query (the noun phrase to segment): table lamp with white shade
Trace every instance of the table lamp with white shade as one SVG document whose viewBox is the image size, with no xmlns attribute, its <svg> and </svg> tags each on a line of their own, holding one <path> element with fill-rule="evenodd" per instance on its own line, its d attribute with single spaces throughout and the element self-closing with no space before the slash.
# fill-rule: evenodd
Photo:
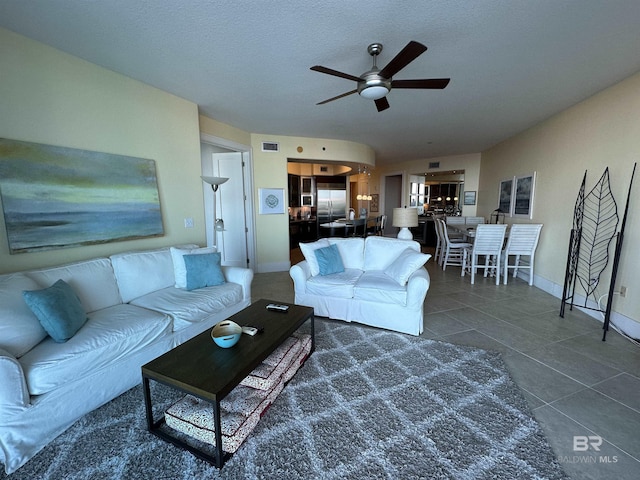
<svg viewBox="0 0 640 480">
<path fill-rule="evenodd" d="M 417 227 L 419 223 L 418 220 L 417 208 L 393 208 L 393 217 L 392 226 L 401 228 L 397 236 L 398 239 L 407 240 L 412 240 L 413 236 L 408 227 Z"/>
<path fill-rule="evenodd" d="M 205 176 L 201 176 L 201 179 L 205 182 L 211 185 L 213 192 L 213 246 L 217 248 L 217 231 L 220 231 L 224 229 L 224 224 L 221 218 L 218 222 L 216 219 L 216 193 L 220 185 L 228 181 L 230 178 L 223 177 Z"/>
</svg>

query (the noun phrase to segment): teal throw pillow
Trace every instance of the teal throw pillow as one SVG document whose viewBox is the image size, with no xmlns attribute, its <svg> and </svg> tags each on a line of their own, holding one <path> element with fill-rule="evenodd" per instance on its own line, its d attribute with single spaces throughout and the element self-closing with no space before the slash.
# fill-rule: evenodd
<svg viewBox="0 0 640 480">
<path fill-rule="evenodd" d="M 23 291 L 22 295 L 26 303 L 38 319 L 44 329 L 56 343 L 63 343 L 70 339 L 86 322 L 87 316 L 77 296 L 69 284 L 62 280 L 58 280 L 51 287 L 40 290 L 30 291 Z"/>
<path fill-rule="evenodd" d="M 212 286 L 220 285 L 225 283 L 225 278 L 221 268 L 221 256 L 219 252 L 214 253 L 202 254 L 189 254 L 183 256 L 186 269 L 186 290 L 192 290 Z"/>
<path fill-rule="evenodd" d="M 344 272 L 344 267 L 338 248 L 336 244 L 332 244 L 332 245 L 315 250 L 315 255 L 318 262 L 320 275 L 328 275 L 330 274 Z"/>
</svg>

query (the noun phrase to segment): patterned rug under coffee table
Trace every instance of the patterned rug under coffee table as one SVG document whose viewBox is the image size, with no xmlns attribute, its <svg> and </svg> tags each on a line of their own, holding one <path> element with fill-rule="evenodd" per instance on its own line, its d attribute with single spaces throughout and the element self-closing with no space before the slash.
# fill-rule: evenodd
<svg viewBox="0 0 640 480">
<path fill-rule="evenodd" d="M 9 478 L 13 480 L 32 479 L 136 478 L 291 479 L 411 479 L 487 479 L 566 478 L 523 396 L 511 378 L 499 354 L 340 322 L 334 322 L 316 318 L 316 351 L 285 388 L 246 441 L 220 471 L 179 449 L 170 446 L 146 432 L 141 387 L 136 387 L 82 419 Z M 169 391 L 158 391 L 157 396 L 168 405 L 174 400 Z"/>
</svg>

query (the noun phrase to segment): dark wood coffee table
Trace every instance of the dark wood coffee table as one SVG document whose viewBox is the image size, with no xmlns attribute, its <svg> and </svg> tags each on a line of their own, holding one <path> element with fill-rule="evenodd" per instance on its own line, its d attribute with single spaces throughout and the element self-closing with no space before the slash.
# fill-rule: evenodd
<svg viewBox="0 0 640 480">
<path fill-rule="evenodd" d="M 222 348 L 216 345 L 210 336 L 211 328 L 205 331 L 143 366 L 142 377 L 148 429 L 151 433 L 188 451 L 220 468 L 231 455 L 227 452 L 223 452 L 222 445 L 220 401 L 303 324 L 307 321 L 311 322 L 311 353 L 315 350 L 314 313 L 313 308 L 287 304 L 291 308 L 285 313 L 266 310 L 266 305 L 270 303 L 286 304 L 270 300 L 260 300 L 228 319 L 242 326 L 263 327 L 264 331 L 253 336 L 243 334 L 237 344 L 230 348 Z M 215 455 L 211 454 L 174 436 L 170 428 L 161 428 L 165 421 L 164 412 L 158 420 L 154 420 L 150 387 L 150 379 L 210 402 L 214 418 L 215 438 Z"/>
</svg>

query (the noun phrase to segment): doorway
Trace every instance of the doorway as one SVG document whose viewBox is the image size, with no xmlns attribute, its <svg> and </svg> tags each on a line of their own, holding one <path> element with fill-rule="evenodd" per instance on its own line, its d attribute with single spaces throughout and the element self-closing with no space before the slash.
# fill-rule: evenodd
<svg viewBox="0 0 640 480">
<path fill-rule="evenodd" d="M 206 134 L 201 134 L 201 160 L 202 176 L 222 176 L 230 179 L 219 187 L 215 197 L 216 219 L 222 219 L 224 223 L 222 230 L 214 230 L 213 219 L 214 194 L 209 185 L 204 184 L 203 193 L 204 199 L 207 246 L 216 245 L 221 254 L 221 265 L 255 268 L 255 255 L 256 249 L 252 186 L 251 147 L 238 144 Z M 216 242 L 213 241 L 216 234 Z"/>
<path fill-rule="evenodd" d="M 402 174 L 394 174 L 385 176 L 384 187 L 384 213 L 387 217 L 387 222 L 385 228 L 385 236 L 397 236 L 399 228 L 392 226 L 393 220 L 393 209 L 402 206 L 402 198 L 403 176 Z"/>
</svg>

